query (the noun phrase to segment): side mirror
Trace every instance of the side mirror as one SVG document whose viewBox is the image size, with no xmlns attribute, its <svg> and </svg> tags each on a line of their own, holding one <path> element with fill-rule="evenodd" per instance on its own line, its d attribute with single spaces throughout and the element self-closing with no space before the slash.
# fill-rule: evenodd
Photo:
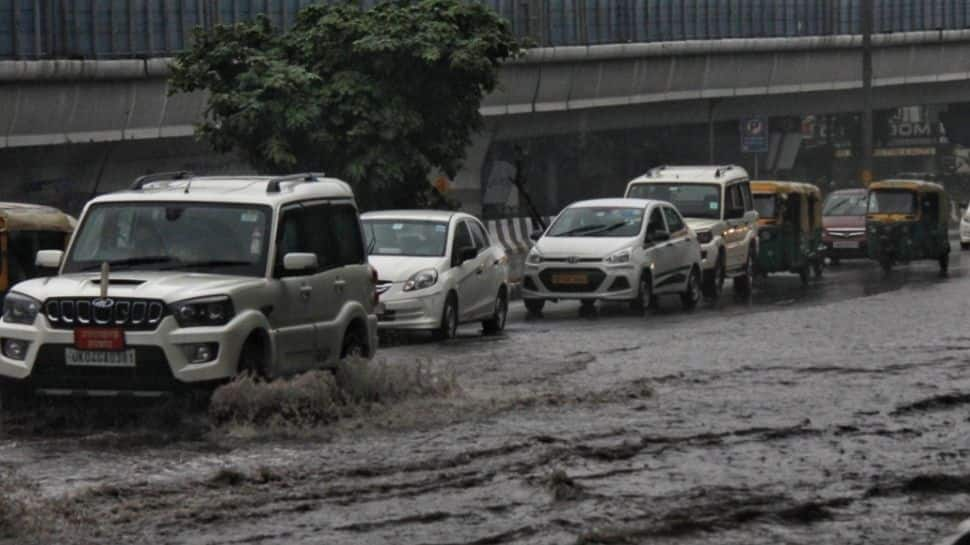
<svg viewBox="0 0 970 545">
<path fill-rule="evenodd" d="M 475 247 L 467 246 L 459 248 L 456 254 L 456 264 L 460 265 L 464 263 L 477 257 L 478 253 L 477 249 Z"/>
<path fill-rule="evenodd" d="M 35 265 L 40 268 L 55 269 L 59 268 L 64 256 L 64 252 L 60 250 L 40 250 L 36 256 Z"/>
<path fill-rule="evenodd" d="M 536 230 L 532 232 L 531 232 L 529 236 L 529 237 L 533 242 L 537 241 L 541 238 L 545 231 L 541 230 Z"/>
<path fill-rule="evenodd" d="M 287 271 L 301 271 L 314 270 L 318 268 L 318 260 L 316 254 L 312 253 L 287 253 L 283 259 L 283 268 Z"/>
</svg>

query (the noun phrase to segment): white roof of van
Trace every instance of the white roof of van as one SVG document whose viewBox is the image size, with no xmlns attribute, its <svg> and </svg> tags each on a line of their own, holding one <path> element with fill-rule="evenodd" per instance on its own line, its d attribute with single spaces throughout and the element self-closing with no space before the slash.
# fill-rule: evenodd
<svg viewBox="0 0 970 545">
<path fill-rule="evenodd" d="M 206 177 L 188 177 L 184 179 L 151 181 L 144 184 L 141 189 L 131 189 L 102 195 L 94 199 L 91 203 L 114 202 L 201 202 L 247 204 L 265 204 L 272 205 L 311 198 L 332 199 L 353 199 L 354 195 L 348 184 L 335 178 L 317 177 L 311 180 L 289 179 L 283 180 L 279 177 L 267 176 L 208 176 Z M 270 189 L 272 180 L 280 180 L 276 191 Z"/>
<path fill-rule="evenodd" d="M 715 183 L 722 184 L 744 178 L 749 178 L 747 171 L 742 167 L 735 165 L 721 165 L 719 166 L 665 166 L 657 167 L 631 181 L 631 183 L 662 182 L 676 181 L 682 183 Z"/>
</svg>

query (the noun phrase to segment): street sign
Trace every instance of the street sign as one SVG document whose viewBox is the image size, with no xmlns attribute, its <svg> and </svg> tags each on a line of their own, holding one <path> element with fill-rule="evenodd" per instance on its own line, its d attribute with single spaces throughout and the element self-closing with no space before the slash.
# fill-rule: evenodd
<svg viewBox="0 0 970 545">
<path fill-rule="evenodd" d="M 768 119 L 764 116 L 752 116 L 741 120 L 740 130 L 741 132 L 741 147 L 743 153 L 766 153 L 769 149 L 769 138 Z"/>
</svg>

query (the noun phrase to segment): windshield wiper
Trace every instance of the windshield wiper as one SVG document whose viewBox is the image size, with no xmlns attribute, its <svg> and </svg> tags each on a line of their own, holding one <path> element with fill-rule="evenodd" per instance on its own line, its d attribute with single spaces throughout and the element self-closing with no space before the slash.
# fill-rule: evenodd
<svg viewBox="0 0 970 545">
<path fill-rule="evenodd" d="M 146 256 L 144 257 L 137 257 L 115 260 L 106 260 L 111 268 L 122 267 L 120 268 L 142 265 L 146 265 L 162 263 L 169 263 L 177 260 L 169 256 Z M 101 262 L 85 266 L 80 270 L 85 271 L 95 270 L 101 268 Z"/>
<path fill-rule="evenodd" d="M 593 225 L 582 226 L 560 233 L 550 236 L 568 236 L 594 230 L 601 229 L 608 226 L 600 224 Z"/>
<path fill-rule="evenodd" d="M 602 228 L 598 230 L 583 233 L 583 236 L 591 236 L 596 234 L 610 232 L 625 226 L 629 224 L 625 221 L 612 224 L 608 226 L 602 226 Z"/>
</svg>

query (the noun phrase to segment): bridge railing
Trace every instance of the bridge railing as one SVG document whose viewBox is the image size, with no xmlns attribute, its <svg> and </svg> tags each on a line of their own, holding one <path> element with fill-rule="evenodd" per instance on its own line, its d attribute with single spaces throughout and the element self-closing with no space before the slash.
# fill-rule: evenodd
<svg viewBox="0 0 970 545">
<path fill-rule="evenodd" d="M 509 20 L 517 36 L 531 38 L 536 45 L 544 46 L 769 37 L 810 36 L 857 33 L 859 29 L 859 0 L 468 0 L 485 3 Z M 0 59 L 86 58 L 133 58 L 169 55 L 188 46 L 192 28 L 249 19 L 257 13 L 267 13 L 278 27 L 291 25 L 298 10 L 315 0 L 7 0 L 0 3 Z M 875 0 L 875 25 L 877 33 L 970 28 L 970 0 Z M 377 0 L 360 0 L 366 5 Z"/>
</svg>

